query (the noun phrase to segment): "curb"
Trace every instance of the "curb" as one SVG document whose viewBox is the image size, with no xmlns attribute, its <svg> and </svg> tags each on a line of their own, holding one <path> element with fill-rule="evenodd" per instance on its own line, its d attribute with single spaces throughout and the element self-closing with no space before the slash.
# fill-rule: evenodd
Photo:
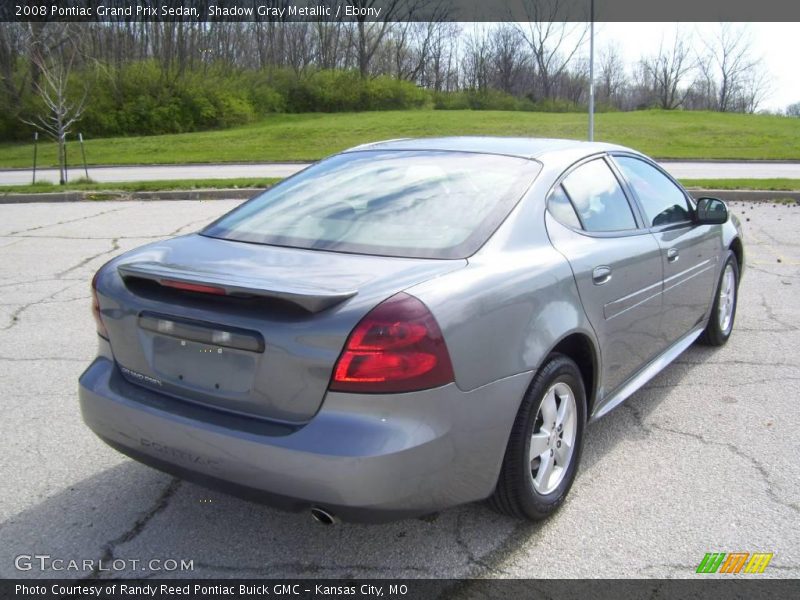
<svg viewBox="0 0 800 600">
<path fill-rule="evenodd" d="M 706 196 L 717 197 L 727 202 L 774 202 L 780 200 L 791 200 L 800 205 L 800 191 L 780 191 L 758 190 L 724 190 L 702 189 L 686 189 L 695 199 Z"/>
<path fill-rule="evenodd" d="M 116 201 L 166 201 L 246 200 L 261 192 L 263 188 L 237 188 L 231 189 L 182 190 L 129 192 L 78 191 L 49 193 L 32 193 L 28 194 L 16 193 L 0 194 L 0 204 L 46 203 Z M 759 202 L 774 202 L 778 200 L 791 200 L 800 205 L 800 191 L 729 190 L 689 189 L 689 193 L 695 198 L 706 196 L 718 197 L 726 201 Z"/>
</svg>

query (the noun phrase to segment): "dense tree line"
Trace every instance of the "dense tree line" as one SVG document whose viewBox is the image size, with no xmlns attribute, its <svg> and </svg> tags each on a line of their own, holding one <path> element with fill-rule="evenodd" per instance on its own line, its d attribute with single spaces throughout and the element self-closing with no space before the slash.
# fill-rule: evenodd
<svg viewBox="0 0 800 600">
<path fill-rule="evenodd" d="M 581 110 L 587 105 L 589 86 L 586 24 L 532 20 L 524 23 L 453 23 L 443 13 L 439 21 L 425 22 L 191 22 L 0 23 L 0 135 L 4 139 L 27 137 L 35 126 L 42 130 L 42 114 L 52 116 L 55 87 L 62 86 L 67 117 L 75 117 L 72 127 L 91 135 L 141 134 L 184 131 L 242 124 L 272 112 L 374 110 L 418 107 L 523 110 Z M 599 110 L 629 110 L 651 108 L 756 112 L 767 90 L 765 71 L 753 54 L 745 30 L 722 24 L 716 36 L 707 39 L 699 49 L 680 34 L 664 42 L 656 54 L 642 57 L 635 65 L 627 64 L 614 43 L 597 50 L 594 85 Z"/>
</svg>

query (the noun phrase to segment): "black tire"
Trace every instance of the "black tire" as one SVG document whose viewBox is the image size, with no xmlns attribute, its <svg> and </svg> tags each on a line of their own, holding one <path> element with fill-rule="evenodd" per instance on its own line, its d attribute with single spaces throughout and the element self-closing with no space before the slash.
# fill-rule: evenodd
<svg viewBox="0 0 800 600">
<path fill-rule="evenodd" d="M 722 346 L 728 341 L 733 329 L 738 303 L 739 268 L 738 262 L 733 252 L 729 250 L 714 293 L 714 300 L 708 323 L 700 339 L 703 344 L 714 346 Z M 726 327 L 722 326 L 719 309 L 721 300 L 720 293 L 725 282 L 726 274 L 729 265 L 732 271 L 734 280 L 733 285 L 732 311 L 729 322 Z"/>
<path fill-rule="evenodd" d="M 580 372 L 575 362 L 562 354 L 554 354 L 537 373 L 523 400 L 511 432 L 496 489 L 488 501 L 490 506 L 499 512 L 518 518 L 537 520 L 547 518 L 561 506 L 574 480 L 580 460 L 583 434 L 586 418 L 586 395 Z M 531 460 L 530 455 L 531 442 L 535 429 L 538 434 L 543 434 L 543 417 L 540 412 L 547 393 L 559 383 L 565 383 L 573 394 L 576 413 L 574 423 L 576 435 L 571 454 L 561 475 L 560 482 L 548 493 L 541 493 L 536 489 L 533 466 L 537 459 Z"/>
</svg>

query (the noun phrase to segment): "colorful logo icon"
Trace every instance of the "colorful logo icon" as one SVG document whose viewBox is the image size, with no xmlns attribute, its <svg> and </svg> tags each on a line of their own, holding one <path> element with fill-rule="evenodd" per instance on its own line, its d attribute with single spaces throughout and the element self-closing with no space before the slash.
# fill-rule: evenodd
<svg viewBox="0 0 800 600">
<path fill-rule="evenodd" d="M 703 559 L 696 569 L 696 573 L 709 574 L 713 573 L 728 574 L 736 574 L 740 573 L 755 574 L 763 573 L 773 557 L 773 553 L 758 553 L 736 552 L 734 553 L 706 553 Z"/>
</svg>

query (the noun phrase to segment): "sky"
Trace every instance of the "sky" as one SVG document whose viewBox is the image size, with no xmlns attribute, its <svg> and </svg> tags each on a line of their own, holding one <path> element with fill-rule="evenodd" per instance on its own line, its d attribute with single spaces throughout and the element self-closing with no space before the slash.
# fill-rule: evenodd
<svg viewBox="0 0 800 600">
<path fill-rule="evenodd" d="M 783 110 L 787 105 L 800 101 L 800 22 L 787 23 L 758 23 L 734 24 L 735 27 L 743 27 L 752 40 L 753 55 L 761 58 L 770 77 L 770 91 L 758 109 Z M 660 42 L 671 43 L 678 27 L 687 37 L 697 50 L 702 50 L 704 36 L 713 37 L 720 27 L 719 23 L 597 23 L 595 30 L 595 47 L 597 51 L 610 43 L 616 43 L 627 61 L 634 62 L 644 55 L 657 53 Z"/>
</svg>

